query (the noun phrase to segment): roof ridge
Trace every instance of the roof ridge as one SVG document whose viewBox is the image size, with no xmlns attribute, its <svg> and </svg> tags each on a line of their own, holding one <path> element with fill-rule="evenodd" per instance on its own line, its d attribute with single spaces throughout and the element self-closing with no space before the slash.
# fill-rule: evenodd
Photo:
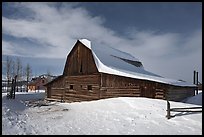
<svg viewBox="0 0 204 137">
<path fill-rule="evenodd" d="M 90 41 L 87 39 L 80 39 L 78 40 L 88 48 L 91 49 L 91 41 Z"/>
</svg>

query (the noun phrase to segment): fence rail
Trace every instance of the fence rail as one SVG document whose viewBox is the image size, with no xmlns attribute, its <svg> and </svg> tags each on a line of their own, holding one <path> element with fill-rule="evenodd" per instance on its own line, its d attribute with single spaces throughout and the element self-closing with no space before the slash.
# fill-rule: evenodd
<svg viewBox="0 0 204 137">
<path fill-rule="evenodd" d="M 167 113 L 167 116 L 166 114 L 167 119 L 170 119 L 172 116 L 170 114 L 171 111 L 176 112 L 202 112 L 202 111 L 202 107 L 193 107 L 179 108 L 170 108 L 170 104 L 168 100 L 167 101 L 167 111 L 166 109 Z M 201 110 L 195 110 L 197 109 L 201 109 Z"/>
</svg>

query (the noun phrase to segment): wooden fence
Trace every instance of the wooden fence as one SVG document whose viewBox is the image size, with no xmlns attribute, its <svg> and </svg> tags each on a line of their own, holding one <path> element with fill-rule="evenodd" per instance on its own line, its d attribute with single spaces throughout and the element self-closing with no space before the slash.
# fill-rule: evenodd
<svg viewBox="0 0 204 137">
<path fill-rule="evenodd" d="M 175 116 L 171 116 L 170 112 L 172 111 L 177 112 L 202 112 L 202 107 L 193 107 L 179 108 L 170 108 L 170 104 L 168 100 L 167 101 L 167 111 L 166 109 L 167 113 L 167 116 L 166 114 L 167 119 L 171 119 L 170 118 Z"/>
</svg>

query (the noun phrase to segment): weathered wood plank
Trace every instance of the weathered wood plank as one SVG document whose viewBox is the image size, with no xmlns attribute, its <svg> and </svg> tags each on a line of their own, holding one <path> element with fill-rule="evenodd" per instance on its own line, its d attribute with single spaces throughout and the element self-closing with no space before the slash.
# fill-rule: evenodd
<svg viewBox="0 0 204 137">
<path fill-rule="evenodd" d="M 45 100 L 50 101 L 61 101 L 61 99 L 49 98 L 45 98 Z"/>
<path fill-rule="evenodd" d="M 155 98 L 158 99 L 163 99 L 165 97 L 162 95 L 156 95 Z"/>
<path fill-rule="evenodd" d="M 164 93 L 162 92 L 156 92 L 155 95 L 164 95 Z"/>
<path fill-rule="evenodd" d="M 87 99 L 99 99 L 98 96 L 91 96 L 78 94 L 69 94 L 64 96 L 66 97 L 64 98 L 71 97 L 77 98 L 84 99 L 82 98 Z"/>
<path fill-rule="evenodd" d="M 128 95 L 122 94 L 123 95 L 117 94 L 113 94 L 115 95 L 102 95 L 101 99 L 102 98 L 107 98 L 120 97 L 140 97 L 140 94 L 129 95 L 128 93 Z"/>
<path fill-rule="evenodd" d="M 157 93 L 159 91 L 163 92 L 165 90 L 163 89 L 155 89 Z"/>
<path fill-rule="evenodd" d="M 140 89 L 140 86 L 125 86 L 127 87 L 123 86 L 120 86 L 116 87 L 101 87 L 101 89 Z"/>
<path fill-rule="evenodd" d="M 66 88 L 60 87 L 53 87 L 50 89 L 55 90 L 64 90 Z"/>
</svg>

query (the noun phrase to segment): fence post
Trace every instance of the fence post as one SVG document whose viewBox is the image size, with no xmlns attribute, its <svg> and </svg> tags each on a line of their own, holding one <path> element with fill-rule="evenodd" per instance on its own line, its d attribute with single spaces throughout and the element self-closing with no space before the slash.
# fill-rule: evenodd
<svg viewBox="0 0 204 137">
<path fill-rule="evenodd" d="M 13 95 L 13 99 L 15 99 L 16 86 L 16 82 L 17 76 L 16 74 L 14 81 L 14 88 Z"/>
<path fill-rule="evenodd" d="M 170 117 L 170 104 L 168 100 L 167 101 L 167 116 L 166 114 L 167 119 L 170 119 L 171 115 Z"/>
<path fill-rule="evenodd" d="M 14 77 L 12 80 L 10 95 L 10 98 L 13 99 L 14 87 Z"/>
<path fill-rule="evenodd" d="M 63 97 L 63 95 L 61 95 L 61 102 L 64 102 Z"/>
<path fill-rule="evenodd" d="M 196 86 L 197 84 L 196 91 L 196 95 L 198 95 L 198 72 L 196 72 Z"/>
<path fill-rule="evenodd" d="M 193 78 L 193 84 L 196 84 L 196 71 L 194 69 Z"/>
<path fill-rule="evenodd" d="M 7 94 L 9 91 L 9 84 L 10 82 L 8 78 L 7 85 Z"/>
</svg>

